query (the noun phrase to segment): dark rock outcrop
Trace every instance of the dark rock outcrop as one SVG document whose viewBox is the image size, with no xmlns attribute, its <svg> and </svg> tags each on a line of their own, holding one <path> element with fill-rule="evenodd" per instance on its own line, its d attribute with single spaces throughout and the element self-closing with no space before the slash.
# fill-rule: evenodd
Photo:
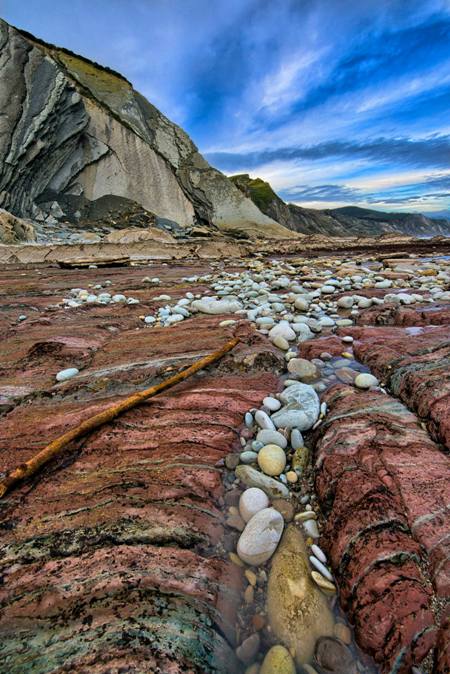
<svg viewBox="0 0 450 674">
<path fill-rule="evenodd" d="M 251 198 L 261 211 L 291 230 L 304 234 L 341 237 L 350 236 L 366 236 L 371 237 L 394 233 L 403 233 L 413 236 L 424 237 L 443 235 L 450 236 L 450 220 L 443 218 L 431 218 L 419 213 L 389 213 L 356 207 L 346 207 L 335 209 L 318 210 L 309 208 L 304 208 L 292 203 L 286 203 L 274 192 L 270 184 L 259 178 L 252 179 L 248 174 L 238 174 L 230 178 L 245 195 Z"/>
<path fill-rule="evenodd" d="M 46 43 L 0 20 L 0 206 L 21 217 L 30 217 L 50 225 L 60 221 L 76 227 L 91 223 L 93 217 L 111 210 L 118 213 L 119 222 L 130 205 L 185 227 L 201 223 L 228 231 L 242 231 L 252 235 L 283 237 L 289 235 L 283 227 L 265 215 L 222 174 L 209 165 L 183 130 L 171 122 L 133 88 L 123 76 L 68 51 Z"/>
</svg>

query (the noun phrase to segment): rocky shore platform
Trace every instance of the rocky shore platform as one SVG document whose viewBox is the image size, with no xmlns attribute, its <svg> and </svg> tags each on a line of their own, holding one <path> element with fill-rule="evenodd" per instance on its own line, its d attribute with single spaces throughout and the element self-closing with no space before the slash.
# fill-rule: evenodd
<svg viewBox="0 0 450 674">
<path fill-rule="evenodd" d="M 64 432 L 121 399 L 161 381 L 239 335 L 240 343 L 216 364 L 132 410 L 68 447 L 62 456 L 0 500 L 0 672 L 13 674 L 150 672 L 160 674 L 217 672 L 231 674 L 442 674 L 450 672 L 450 455 L 450 262 L 444 244 L 394 245 L 382 252 L 362 246 L 351 254 L 317 249 L 250 254 L 245 242 L 215 254 L 207 241 L 181 259 L 136 259 L 131 266 L 60 269 L 54 259 L 8 257 L 0 271 L 0 479 Z"/>
</svg>

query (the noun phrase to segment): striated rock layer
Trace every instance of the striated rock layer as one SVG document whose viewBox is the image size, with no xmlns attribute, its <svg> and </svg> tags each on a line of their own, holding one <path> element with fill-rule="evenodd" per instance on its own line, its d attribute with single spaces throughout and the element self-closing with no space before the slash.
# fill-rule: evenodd
<svg viewBox="0 0 450 674">
<path fill-rule="evenodd" d="M 264 343 L 257 336 L 231 353 L 216 367 L 194 377 L 117 419 L 70 449 L 32 481 L 11 493 L 1 503 L 0 670 L 11 674 L 61 672 L 81 674 L 141 671 L 165 674 L 239 671 L 234 655 L 235 613 L 242 582 L 242 570 L 229 562 L 221 543 L 224 538 L 222 472 L 216 465 L 239 441 L 238 428 L 246 409 L 260 404 L 267 391 L 276 387 L 276 376 L 264 372 Z M 152 310 L 162 287 L 148 288 L 142 282 L 143 269 L 119 269 L 73 271 L 52 269 L 42 276 L 35 271 L 1 271 L 0 282 L 9 299 L 3 305 L 0 399 L 6 414 L 0 419 L 0 466 L 4 471 L 29 458 L 49 440 L 131 392 L 161 380 L 167 370 L 179 369 L 223 344 L 231 335 L 217 325 L 223 317 L 195 317 L 195 341 L 189 320 L 168 329 L 138 329 L 140 312 Z M 99 279 L 110 278 L 115 290 L 140 297 L 142 304 L 111 307 L 89 306 L 79 311 L 53 307 L 72 286 Z M 187 266 L 166 270 L 166 288 L 178 296 L 193 287 L 180 279 L 201 269 Z M 79 366 L 80 374 L 69 382 L 55 383 L 55 372 L 69 365 Z M 27 320 L 17 324 L 17 312 L 26 312 Z M 153 273 L 163 273 L 165 268 L 154 266 Z"/>
<path fill-rule="evenodd" d="M 0 115 L 1 119 L 0 150 L 0 206 L 21 217 L 32 217 L 51 226 L 60 220 L 75 225 L 88 225 L 97 220 L 111 224 L 127 221 L 127 210 L 136 211 L 136 206 L 165 220 L 177 223 L 183 227 L 201 223 L 225 229 L 269 236 L 293 236 L 286 229 L 265 215 L 222 174 L 209 165 L 183 130 L 171 122 L 133 88 L 124 77 L 70 52 L 50 45 L 0 20 Z"/>
<path fill-rule="evenodd" d="M 338 385 L 329 390 L 324 397 L 331 410 L 317 431 L 316 488 L 327 518 L 322 542 L 327 551 L 339 583 L 341 602 L 355 624 L 355 632 L 360 645 L 378 661 L 383 671 L 409 672 L 412 664 L 419 663 L 434 645 L 437 629 L 432 609 L 433 596 L 450 597 L 450 572 L 448 532 L 446 527 L 449 490 L 450 460 L 429 437 L 419 424 L 415 415 L 396 399 L 379 392 L 359 392 L 350 387 Z"/>
</svg>

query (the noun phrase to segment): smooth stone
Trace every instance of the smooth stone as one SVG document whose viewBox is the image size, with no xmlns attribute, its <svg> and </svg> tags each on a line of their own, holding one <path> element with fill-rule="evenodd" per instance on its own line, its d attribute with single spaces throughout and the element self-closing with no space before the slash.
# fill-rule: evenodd
<svg viewBox="0 0 450 674">
<path fill-rule="evenodd" d="M 191 304 L 191 307 L 203 313 L 212 314 L 235 313 L 243 308 L 242 304 L 237 300 L 225 300 L 227 299 L 216 300 L 212 298 L 203 298 L 198 300 L 194 300 Z"/>
<path fill-rule="evenodd" d="M 253 440 L 251 444 L 252 450 L 256 452 L 260 452 L 258 451 L 263 447 L 265 443 L 261 442 L 257 440 Z"/>
<path fill-rule="evenodd" d="M 304 441 L 303 437 L 301 433 L 298 428 L 293 428 L 291 432 L 290 438 L 290 442 L 293 449 L 297 450 L 304 446 Z"/>
<path fill-rule="evenodd" d="M 323 575 L 316 571 L 312 571 L 311 576 L 320 589 L 326 594 L 332 595 L 336 593 L 337 589 L 335 585 L 330 581 L 326 579 Z"/>
<path fill-rule="evenodd" d="M 144 322 L 149 325 L 153 324 L 156 322 L 156 318 L 153 316 L 147 316 L 144 318 Z"/>
<path fill-rule="evenodd" d="M 119 303 L 126 302 L 126 298 L 125 295 L 121 294 L 116 294 L 112 296 L 112 302 L 117 303 Z"/>
<path fill-rule="evenodd" d="M 294 660 L 288 650 L 283 645 L 274 645 L 267 653 L 264 659 L 260 670 L 260 674 L 296 674 L 296 669 Z"/>
<path fill-rule="evenodd" d="M 331 582 L 334 580 L 332 575 L 326 567 L 318 558 L 313 555 L 310 555 L 309 559 L 311 563 L 317 570 L 320 573 Z"/>
<path fill-rule="evenodd" d="M 334 286 L 330 285 L 323 285 L 320 289 L 321 293 L 327 294 L 331 294 L 335 292 L 336 288 Z"/>
<path fill-rule="evenodd" d="M 286 465 L 286 456 L 284 450 L 275 444 L 268 444 L 261 449 L 257 456 L 258 465 L 265 474 L 271 476 L 277 476 L 282 473 Z"/>
<path fill-rule="evenodd" d="M 303 411 L 298 403 L 290 403 L 273 415 L 273 420 L 277 428 L 284 428 L 289 429 L 297 427 L 303 431 L 308 430 L 313 426 L 305 412 Z"/>
<path fill-rule="evenodd" d="M 282 337 L 288 341 L 295 339 L 296 334 L 290 325 L 288 321 L 283 320 L 271 328 L 269 332 L 269 338 L 272 342 L 278 335 Z"/>
<path fill-rule="evenodd" d="M 226 522 L 226 523 L 229 527 L 241 532 L 243 531 L 245 527 L 245 523 L 244 521 L 239 514 L 232 514 L 227 517 Z"/>
<path fill-rule="evenodd" d="M 311 661 L 317 639 L 322 636 L 330 636 L 334 634 L 334 620 L 327 599 L 311 578 L 310 570 L 304 538 L 296 526 L 291 524 L 286 529 L 277 551 L 272 559 L 267 589 L 267 612 L 273 638 L 282 643 L 294 654 L 298 666 Z"/>
<path fill-rule="evenodd" d="M 310 454 L 309 450 L 306 446 L 302 446 L 296 449 L 294 454 L 292 458 L 292 467 L 294 470 L 301 469 L 303 472 L 307 467 L 309 460 L 309 454 Z"/>
<path fill-rule="evenodd" d="M 285 338 L 280 335 L 278 335 L 272 339 L 272 343 L 281 350 L 286 351 L 289 349 L 289 343 Z"/>
<path fill-rule="evenodd" d="M 286 499 L 274 499 L 272 503 L 272 507 L 273 507 L 280 512 L 286 522 L 290 522 L 294 518 L 294 514 L 295 510 L 292 502 Z"/>
<path fill-rule="evenodd" d="M 254 462 L 257 461 L 258 457 L 258 453 L 250 450 L 246 450 L 240 454 L 240 458 L 241 462 L 245 464 L 249 464 Z"/>
<path fill-rule="evenodd" d="M 268 429 L 263 429 L 258 432 L 256 438 L 257 441 L 262 443 L 262 447 L 264 445 L 273 444 L 277 445 L 283 449 L 287 448 L 287 440 L 284 435 L 277 431 Z"/>
<path fill-rule="evenodd" d="M 244 640 L 236 650 L 236 655 L 238 659 L 246 665 L 250 664 L 255 657 L 259 650 L 260 644 L 260 638 L 258 633 L 251 634 L 251 636 Z"/>
<path fill-rule="evenodd" d="M 277 399 L 270 396 L 267 397 L 263 399 L 263 405 L 271 411 L 277 411 L 281 406 L 281 402 Z"/>
<path fill-rule="evenodd" d="M 369 308 L 372 304 L 372 299 L 370 298 L 365 297 L 361 297 L 359 298 L 358 299 L 358 307 L 361 308 Z"/>
<path fill-rule="evenodd" d="M 315 660 L 322 670 L 328 674 L 356 674 L 357 670 L 356 663 L 352 654 L 348 647 L 337 639 L 333 637 L 327 637 L 318 639 L 315 649 Z"/>
<path fill-rule="evenodd" d="M 244 674 L 260 674 L 260 666 L 258 663 L 254 663 L 247 668 L 246 669 Z"/>
<path fill-rule="evenodd" d="M 288 364 L 288 371 L 297 375 L 299 379 L 305 382 L 315 381 L 320 376 L 320 372 L 317 366 L 309 360 L 301 358 L 292 358 Z"/>
<path fill-rule="evenodd" d="M 297 334 L 298 338 L 298 343 L 309 340 L 314 336 L 310 328 L 306 325 L 301 323 L 293 324 L 293 328 Z"/>
<path fill-rule="evenodd" d="M 58 382 L 62 382 L 70 379 L 75 376 L 79 374 L 79 370 L 76 368 L 68 368 L 58 372 L 56 375 L 56 379 Z"/>
<path fill-rule="evenodd" d="M 334 630 L 336 638 L 337 638 L 345 644 L 348 645 L 351 643 L 352 639 L 351 631 L 348 626 L 338 621 L 335 625 Z"/>
<path fill-rule="evenodd" d="M 296 382 L 296 383 L 286 388 L 279 396 L 282 403 L 286 405 L 294 402 L 300 405 L 310 419 L 312 426 L 317 420 L 320 413 L 320 401 L 313 387 L 304 383 Z M 299 427 L 299 430 L 306 430 Z"/>
<path fill-rule="evenodd" d="M 289 484 L 295 484 L 297 481 L 298 483 L 298 476 L 296 472 L 294 471 L 288 471 L 286 474 L 286 478 Z"/>
<path fill-rule="evenodd" d="M 352 296 L 343 296 L 337 300 L 337 306 L 340 308 L 349 309 L 353 306 L 354 302 L 354 300 Z"/>
<path fill-rule="evenodd" d="M 249 412 L 246 412 L 244 418 L 244 422 L 247 427 L 248 428 L 252 428 L 252 427 L 254 423 L 253 415 Z"/>
<path fill-rule="evenodd" d="M 357 387 L 361 389 L 366 389 L 370 388 L 374 386 L 378 386 L 379 382 L 376 377 L 368 373 L 361 373 L 355 378 L 354 382 Z"/>
<path fill-rule="evenodd" d="M 269 430 L 275 430 L 275 425 L 271 418 L 269 417 L 267 413 L 261 410 L 257 410 L 254 416 L 256 424 L 262 429 Z"/>
<path fill-rule="evenodd" d="M 309 520 L 315 520 L 317 517 L 315 512 L 313 511 L 302 511 L 304 512 L 300 512 L 295 515 L 295 521 L 305 522 Z"/>
<path fill-rule="evenodd" d="M 237 453 L 230 453 L 225 456 L 225 463 L 226 467 L 230 470 L 234 470 L 239 464 L 240 460 L 240 455 Z"/>
<path fill-rule="evenodd" d="M 266 493 L 262 490 L 256 487 L 252 487 L 245 490 L 241 495 L 239 501 L 239 512 L 244 521 L 247 522 L 258 512 L 268 507 L 269 505 L 269 500 Z"/>
<path fill-rule="evenodd" d="M 249 466 L 243 465 L 238 465 L 235 471 L 236 477 L 249 487 L 257 487 L 264 491 L 271 499 L 280 497 L 287 498 L 289 495 L 289 491 L 285 485 L 274 479 Z"/>
<path fill-rule="evenodd" d="M 320 547 L 315 544 L 314 543 L 311 547 L 311 551 L 323 564 L 327 564 L 327 559 L 325 554 L 321 549 Z"/>
<path fill-rule="evenodd" d="M 294 303 L 295 308 L 299 310 L 300 311 L 308 311 L 309 307 L 309 302 L 305 299 L 302 296 L 301 298 L 297 298 Z"/>
<path fill-rule="evenodd" d="M 272 556 L 276 549 L 281 538 L 284 526 L 284 521 L 282 516 L 278 511 L 273 508 L 266 508 L 256 513 L 248 522 L 238 541 L 237 548 L 237 554 L 244 562 L 250 565 L 257 566 L 263 564 Z"/>
<path fill-rule="evenodd" d="M 356 377 L 357 377 L 358 373 L 354 370 L 348 367 L 343 367 L 335 370 L 335 374 L 342 383 L 353 384 Z"/>
<path fill-rule="evenodd" d="M 307 664 L 303 664 L 303 669 L 305 673 L 306 674 L 318 674 L 316 669 L 314 669 L 311 665 Z"/>
<path fill-rule="evenodd" d="M 335 321 L 330 317 L 328 316 L 324 316 L 319 319 L 319 325 L 322 327 L 332 327 L 335 325 Z"/>
<path fill-rule="evenodd" d="M 316 520 L 312 519 L 307 521 L 303 522 L 303 527 L 307 535 L 315 539 L 315 538 L 319 538 L 319 532 Z"/>
</svg>

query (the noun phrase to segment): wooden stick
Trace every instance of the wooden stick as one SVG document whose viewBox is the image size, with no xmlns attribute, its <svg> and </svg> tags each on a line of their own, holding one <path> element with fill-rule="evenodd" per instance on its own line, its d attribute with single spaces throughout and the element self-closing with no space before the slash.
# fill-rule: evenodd
<svg viewBox="0 0 450 674">
<path fill-rule="evenodd" d="M 106 423 L 110 422 L 118 416 L 158 393 L 175 385 L 202 369 L 220 359 L 237 345 L 239 338 L 233 338 L 221 348 L 197 361 L 186 369 L 158 384 L 135 394 L 99 413 L 87 419 L 77 426 L 54 440 L 29 460 L 12 470 L 0 484 L 0 499 L 17 483 L 34 474 L 43 466 L 62 453 L 65 447 L 71 442 L 82 437 Z"/>
</svg>

